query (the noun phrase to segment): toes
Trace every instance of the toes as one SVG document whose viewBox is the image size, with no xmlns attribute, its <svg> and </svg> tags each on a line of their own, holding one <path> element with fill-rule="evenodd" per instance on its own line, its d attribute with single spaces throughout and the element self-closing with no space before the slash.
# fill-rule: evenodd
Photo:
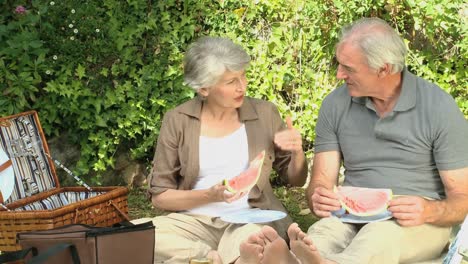
<svg viewBox="0 0 468 264">
<path fill-rule="evenodd" d="M 271 242 L 275 240 L 280 236 L 278 234 L 272 227 L 268 226 L 264 226 L 263 228 L 262 226 L 262 231 L 261 231 L 265 237 L 267 241 Z"/>
<path fill-rule="evenodd" d="M 299 238 L 299 234 L 302 232 L 297 223 L 294 223 L 290 225 L 288 229 L 288 235 L 290 240 L 298 240 Z"/>
<path fill-rule="evenodd" d="M 297 234 L 297 240 L 303 240 L 307 237 L 306 234 L 299 229 L 299 230 Z"/>
<path fill-rule="evenodd" d="M 240 244 L 240 256 L 239 263 L 245 264 L 256 263 L 257 263 L 262 259 L 263 255 L 263 247 L 259 245 L 255 244 L 252 244 L 245 242 Z"/>
<path fill-rule="evenodd" d="M 252 244 L 257 244 L 263 246 L 265 245 L 265 236 L 260 232 L 257 233 L 252 235 L 248 237 L 247 242 L 247 243 Z"/>
</svg>

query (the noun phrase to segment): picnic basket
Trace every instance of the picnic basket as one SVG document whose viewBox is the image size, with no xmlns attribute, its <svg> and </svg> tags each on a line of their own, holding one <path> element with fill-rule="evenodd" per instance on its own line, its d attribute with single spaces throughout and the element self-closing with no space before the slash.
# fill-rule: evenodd
<svg viewBox="0 0 468 264">
<path fill-rule="evenodd" d="M 61 187 L 54 166 L 54 161 L 50 155 L 46 140 L 36 111 L 29 111 L 19 114 L 0 118 L 0 149 L 6 161 L 0 161 L 0 251 L 13 251 L 21 249 L 17 241 L 17 234 L 21 232 L 45 230 L 76 223 L 106 227 L 125 220 L 129 220 L 127 199 L 128 189 L 122 186 L 104 187 L 89 187 L 84 183 L 85 187 Z"/>
</svg>

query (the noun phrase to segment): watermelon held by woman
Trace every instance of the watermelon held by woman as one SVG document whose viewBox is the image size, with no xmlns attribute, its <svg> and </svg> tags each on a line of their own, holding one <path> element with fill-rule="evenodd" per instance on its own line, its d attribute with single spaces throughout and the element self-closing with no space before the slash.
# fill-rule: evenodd
<svg viewBox="0 0 468 264">
<path fill-rule="evenodd" d="M 237 176 L 229 180 L 224 179 L 222 184 L 226 186 L 228 191 L 232 193 L 242 192 L 246 192 L 250 190 L 257 182 L 260 176 L 263 163 L 265 156 L 265 150 L 261 151 L 255 158 L 255 159 L 251 161 L 249 167 L 244 171 Z"/>
<path fill-rule="evenodd" d="M 340 186 L 335 188 L 335 192 L 339 197 L 340 202 L 342 206 L 348 213 L 352 215 L 365 217 L 370 216 L 377 215 L 387 210 L 389 201 L 392 199 L 392 189 L 374 188 L 369 188 L 346 186 Z"/>
</svg>

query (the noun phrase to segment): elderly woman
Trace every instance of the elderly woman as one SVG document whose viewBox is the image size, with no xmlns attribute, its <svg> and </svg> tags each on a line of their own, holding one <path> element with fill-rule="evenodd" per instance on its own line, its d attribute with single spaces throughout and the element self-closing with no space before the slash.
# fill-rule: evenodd
<svg viewBox="0 0 468 264">
<path fill-rule="evenodd" d="M 184 68 L 185 82 L 197 92 L 198 96 L 167 112 L 164 116 L 156 148 L 149 191 L 152 195 L 152 202 L 155 207 L 174 212 L 164 216 L 160 216 L 153 219 L 156 228 L 156 243 L 155 248 L 156 262 L 173 263 L 189 263 L 190 258 L 210 257 L 217 263 L 237 263 L 248 262 L 240 258 L 239 247 L 251 234 L 258 233 L 263 226 L 259 224 L 236 224 L 225 222 L 219 218 L 227 214 L 250 208 L 268 209 L 286 211 L 274 194 L 269 179 L 273 168 L 285 182 L 295 186 L 302 186 L 306 181 L 307 169 L 300 133 L 292 127 L 290 119 L 284 124 L 276 107 L 271 103 L 262 100 L 250 98 L 245 95 L 247 87 L 246 69 L 251 58 L 242 48 L 228 39 L 215 37 L 205 37 L 200 39 L 191 46 L 185 55 Z M 228 193 L 222 179 L 230 179 L 248 168 L 249 164 L 262 150 L 266 151 L 262 172 L 256 185 L 247 193 Z M 280 235 L 285 235 L 290 219 L 287 218 L 271 223 Z"/>
</svg>

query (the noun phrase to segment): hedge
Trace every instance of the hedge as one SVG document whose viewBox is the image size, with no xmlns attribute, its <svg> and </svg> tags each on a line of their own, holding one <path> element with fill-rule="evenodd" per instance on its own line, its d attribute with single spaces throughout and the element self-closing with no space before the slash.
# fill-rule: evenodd
<svg viewBox="0 0 468 264">
<path fill-rule="evenodd" d="M 91 170 L 101 172 L 114 166 L 114 153 L 120 148 L 129 149 L 133 158 L 150 162 L 162 115 L 169 109 L 194 96 L 193 91 L 183 84 L 181 60 L 188 45 L 200 36 L 207 35 L 228 37 L 245 47 L 253 59 L 248 71 L 249 95 L 275 102 L 283 115 L 291 114 L 296 125 L 304 135 L 306 152 L 310 154 L 315 136 L 314 129 L 321 100 L 340 83 L 335 77 L 334 49 L 340 27 L 363 16 L 376 16 L 384 19 L 397 29 L 405 39 L 410 51 L 406 65 L 411 71 L 438 84 L 455 98 L 463 112 L 468 118 L 467 43 L 468 5 L 461 0 L 429 0 L 425 1 L 401 0 L 283 0 L 220 0 L 216 1 L 176 0 L 154 1 L 132 0 L 116 0 L 8 1 L 2 0 L 0 15 L 0 115 L 4 116 L 32 109 L 37 110 L 47 136 L 52 137 L 68 132 L 71 141 L 81 147 L 81 157 L 74 170 L 79 175 L 85 175 Z"/>
</svg>

